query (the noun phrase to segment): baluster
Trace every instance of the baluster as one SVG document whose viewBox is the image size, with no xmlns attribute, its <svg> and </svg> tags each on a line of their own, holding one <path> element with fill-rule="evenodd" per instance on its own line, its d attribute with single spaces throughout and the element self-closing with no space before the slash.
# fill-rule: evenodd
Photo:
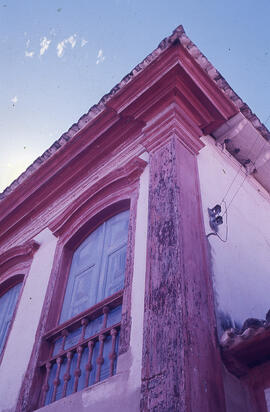
<svg viewBox="0 0 270 412">
<path fill-rule="evenodd" d="M 103 322 L 102 329 L 105 329 L 107 325 L 108 314 L 109 312 L 109 307 L 107 306 L 106 305 L 103 309 L 103 315 L 104 313 Z"/>
<path fill-rule="evenodd" d="M 74 392 L 78 392 L 77 391 L 78 386 L 79 378 L 81 374 L 80 364 L 83 350 L 83 348 L 82 346 L 78 346 L 77 350 L 78 356 L 76 365 L 75 374 L 74 388 Z"/>
<path fill-rule="evenodd" d="M 57 365 L 56 375 L 54 380 L 53 383 L 54 388 L 52 398 L 52 402 L 54 402 L 56 398 L 57 388 L 60 382 L 59 378 L 61 367 L 62 361 L 63 363 L 63 359 L 62 357 L 58 357 L 56 361 Z"/>
<path fill-rule="evenodd" d="M 89 350 L 87 363 L 85 368 L 86 368 L 85 384 L 85 388 L 88 387 L 89 383 L 89 379 L 90 373 L 92 369 L 92 360 L 93 350 L 95 342 L 92 340 L 88 342 L 88 350 Z"/>
<path fill-rule="evenodd" d="M 105 339 L 105 335 L 103 334 L 102 333 L 99 337 L 100 346 L 99 348 L 99 352 L 98 356 L 97 361 L 96 360 L 98 366 L 97 367 L 96 382 L 100 382 L 101 368 L 104 361 L 103 354 L 104 343 Z"/>
<path fill-rule="evenodd" d="M 63 337 L 61 347 L 61 351 L 65 351 L 64 350 L 66 339 L 69 333 L 67 329 L 64 329 L 61 334 Z"/>
<path fill-rule="evenodd" d="M 67 367 L 66 371 L 64 375 L 64 384 L 62 394 L 62 398 L 66 396 L 67 387 L 68 385 L 68 381 L 69 381 L 71 377 L 70 372 L 71 363 L 73 355 L 73 353 L 72 351 L 68 351 L 66 357 L 67 355 Z"/>
<path fill-rule="evenodd" d="M 114 363 L 117 356 L 116 351 L 115 353 L 116 339 L 117 335 L 117 331 L 114 327 L 110 332 L 110 333 L 112 337 L 112 349 L 109 355 L 110 363 L 110 376 L 113 376 Z"/>
<path fill-rule="evenodd" d="M 44 406 L 46 401 L 46 395 L 49 389 L 48 380 L 49 382 L 49 377 L 51 369 L 51 362 L 47 362 L 46 365 L 46 374 L 44 384 L 42 388 L 41 406 Z"/>
<path fill-rule="evenodd" d="M 81 321 L 82 329 L 80 340 L 81 343 L 84 339 L 85 335 L 86 327 L 88 324 L 88 320 L 87 318 L 83 318 Z"/>
</svg>

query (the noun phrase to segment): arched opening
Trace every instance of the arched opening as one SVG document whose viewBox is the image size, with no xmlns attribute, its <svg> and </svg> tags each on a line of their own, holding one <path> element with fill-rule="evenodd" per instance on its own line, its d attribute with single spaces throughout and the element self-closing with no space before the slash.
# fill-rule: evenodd
<svg viewBox="0 0 270 412">
<path fill-rule="evenodd" d="M 121 325 L 122 302 L 125 276 L 126 254 L 128 242 L 129 220 L 129 211 L 125 202 L 115 215 L 115 207 L 111 207 L 95 216 L 88 225 L 88 236 L 84 225 L 67 243 L 64 252 L 68 257 L 69 263 L 65 289 L 62 287 L 61 307 L 59 311 L 58 325 L 45 335 L 45 340 L 50 344 L 49 356 L 42 364 L 44 376 L 44 381 L 40 404 L 45 405 L 98 382 L 114 374 L 116 370 L 119 336 Z"/>
</svg>

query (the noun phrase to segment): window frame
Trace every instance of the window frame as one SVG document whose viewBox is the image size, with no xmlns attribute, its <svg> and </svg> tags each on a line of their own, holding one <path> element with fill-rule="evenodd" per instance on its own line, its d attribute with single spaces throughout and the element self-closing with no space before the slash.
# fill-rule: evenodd
<svg viewBox="0 0 270 412">
<path fill-rule="evenodd" d="M 27 277 L 30 270 L 33 257 L 34 253 L 39 248 L 39 244 L 33 240 L 29 241 L 22 245 L 13 247 L 5 252 L 0 256 L 0 297 L 2 296 L 19 283 L 22 283 L 17 299 L 8 331 L 5 340 L 2 351 L 0 354 L 0 367 L 4 357 L 9 338 L 23 292 Z"/>
<path fill-rule="evenodd" d="M 136 213 L 137 199 L 137 195 L 133 202 L 131 199 L 124 199 L 118 202 L 108 206 L 92 217 L 85 223 L 69 238 L 59 239 L 58 251 L 57 255 L 60 255 L 59 263 L 57 269 L 56 283 L 51 298 L 52 303 L 49 309 L 48 319 L 49 319 L 46 330 L 42 337 L 43 345 L 39 359 L 39 366 L 44 365 L 48 359 L 52 358 L 53 344 L 49 342 L 48 337 L 53 334 L 58 330 L 63 330 L 78 319 L 83 318 L 84 314 L 94 309 L 99 310 L 111 300 L 114 300 L 122 304 L 122 316 L 125 309 L 125 314 L 130 316 L 130 301 L 128 309 L 123 303 L 128 301 L 127 294 L 131 282 L 127 275 L 133 267 L 131 268 L 129 263 L 130 259 L 129 256 L 133 255 L 134 247 L 134 234 L 131 229 L 132 224 L 131 221 L 135 222 L 134 215 Z M 82 312 L 81 312 L 70 319 L 60 324 L 59 321 L 61 314 L 71 266 L 73 255 L 76 250 L 85 239 L 107 220 L 126 210 L 129 210 L 127 253 L 125 272 L 124 288 L 120 291 L 106 298 Z M 126 350 L 123 349 L 122 326 L 122 317 L 121 324 L 118 356 Z M 126 321 L 128 316 L 125 316 L 125 327 L 124 334 L 129 336 L 131 323 Z M 41 403 L 45 400 L 41 389 L 38 401 L 38 408 L 43 406 Z M 45 369 L 40 375 L 39 382 L 44 382 L 45 378 Z M 133 265 L 133 257 L 132 259 L 132 267 Z"/>
<path fill-rule="evenodd" d="M 139 189 L 139 179 L 148 162 L 138 158 L 134 158 L 126 165 L 113 171 L 93 186 L 84 191 L 62 211 L 60 215 L 51 222 L 48 227 L 58 239 L 54 257 L 54 261 L 44 302 L 41 316 L 31 357 L 19 397 L 16 410 L 34 410 L 41 407 L 39 406 L 44 376 L 40 372 L 40 361 L 49 357 L 50 347 L 44 340 L 44 336 L 57 325 L 62 306 L 58 303 L 64 301 L 64 291 L 60 293 L 63 282 L 67 282 L 67 278 L 71 261 L 72 252 L 95 228 L 114 215 L 128 209 L 130 210 L 125 275 L 125 283 L 123 293 L 121 329 L 118 353 L 118 357 L 128 351 L 130 343 L 131 321 L 131 291 L 133 271 L 137 204 Z M 61 297 L 55 298 L 59 292 Z"/>
<path fill-rule="evenodd" d="M 121 212 L 128 210 L 130 210 L 130 199 L 126 199 L 123 201 L 109 206 L 94 216 L 77 230 L 68 240 L 63 242 L 59 238 L 59 249 L 62 249 L 57 253 L 61 255 L 59 263 L 58 274 L 56 283 L 52 297 L 51 296 L 52 304 L 49 313 L 49 322 L 47 328 L 47 332 L 52 329 L 56 328 L 59 324 L 62 309 L 72 261 L 73 255 L 76 250 L 85 239 L 107 220 Z M 130 230 L 130 216 L 129 219 L 129 224 L 128 233 Z"/>
<path fill-rule="evenodd" d="M 0 350 L 0 366 L 4 355 L 8 340 L 16 314 L 21 296 L 24 283 L 24 275 L 20 273 L 17 274 L 12 275 L 5 281 L 0 283 L 0 298 L 5 295 L 8 291 L 14 287 L 19 284 L 21 284 L 21 287 L 15 303 L 13 311 L 11 320 L 4 342 L 3 347 L 1 352 Z"/>
</svg>

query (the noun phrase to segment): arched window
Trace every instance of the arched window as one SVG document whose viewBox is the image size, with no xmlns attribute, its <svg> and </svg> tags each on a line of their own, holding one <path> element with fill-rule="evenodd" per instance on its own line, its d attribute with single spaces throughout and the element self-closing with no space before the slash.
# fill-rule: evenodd
<svg viewBox="0 0 270 412">
<path fill-rule="evenodd" d="M 62 306 L 58 326 L 45 335 L 45 339 L 52 344 L 49 359 L 43 362 L 43 368 L 45 373 L 41 404 L 45 405 L 102 380 L 114 374 L 116 367 L 119 333 L 121 325 L 121 308 L 124 284 L 127 242 L 128 238 L 129 211 L 124 211 L 108 219 L 91 233 L 79 246 L 73 253 Z"/>
<path fill-rule="evenodd" d="M 0 255 L 0 362 L 4 354 L 5 347 L 8 340 L 8 336 L 12 326 L 12 322 L 15 316 L 15 313 L 21 291 L 22 291 L 22 286 L 29 271 L 34 253 L 38 249 L 39 245 L 36 241 L 30 240 L 23 244 L 10 248 Z"/>
<path fill-rule="evenodd" d="M 0 356 L 1 356 L 11 325 L 20 291 L 21 290 L 22 282 L 14 284 L 7 290 L 4 289 L 4 292 L 0 296 Z"/>
</svg>

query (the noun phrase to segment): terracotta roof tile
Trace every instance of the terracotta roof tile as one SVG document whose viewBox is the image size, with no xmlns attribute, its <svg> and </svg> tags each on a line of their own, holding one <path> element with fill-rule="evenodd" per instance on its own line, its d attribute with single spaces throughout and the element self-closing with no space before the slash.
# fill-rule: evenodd
<svg viewBox="0 0 270 412">
<path fill-rule="evenodd" d="M 246 374 L 254 367 L 269 361 L 270 357 L 270 311 L 268 311 L 265 320 L 250 318 L 245 321 L 241 330 L 239 330 L 232 328 L 225 331 L 221 338 L 220 344 L 221 344 L 223 360 L 229 371 L 239 377 Z"/>
</svg>

